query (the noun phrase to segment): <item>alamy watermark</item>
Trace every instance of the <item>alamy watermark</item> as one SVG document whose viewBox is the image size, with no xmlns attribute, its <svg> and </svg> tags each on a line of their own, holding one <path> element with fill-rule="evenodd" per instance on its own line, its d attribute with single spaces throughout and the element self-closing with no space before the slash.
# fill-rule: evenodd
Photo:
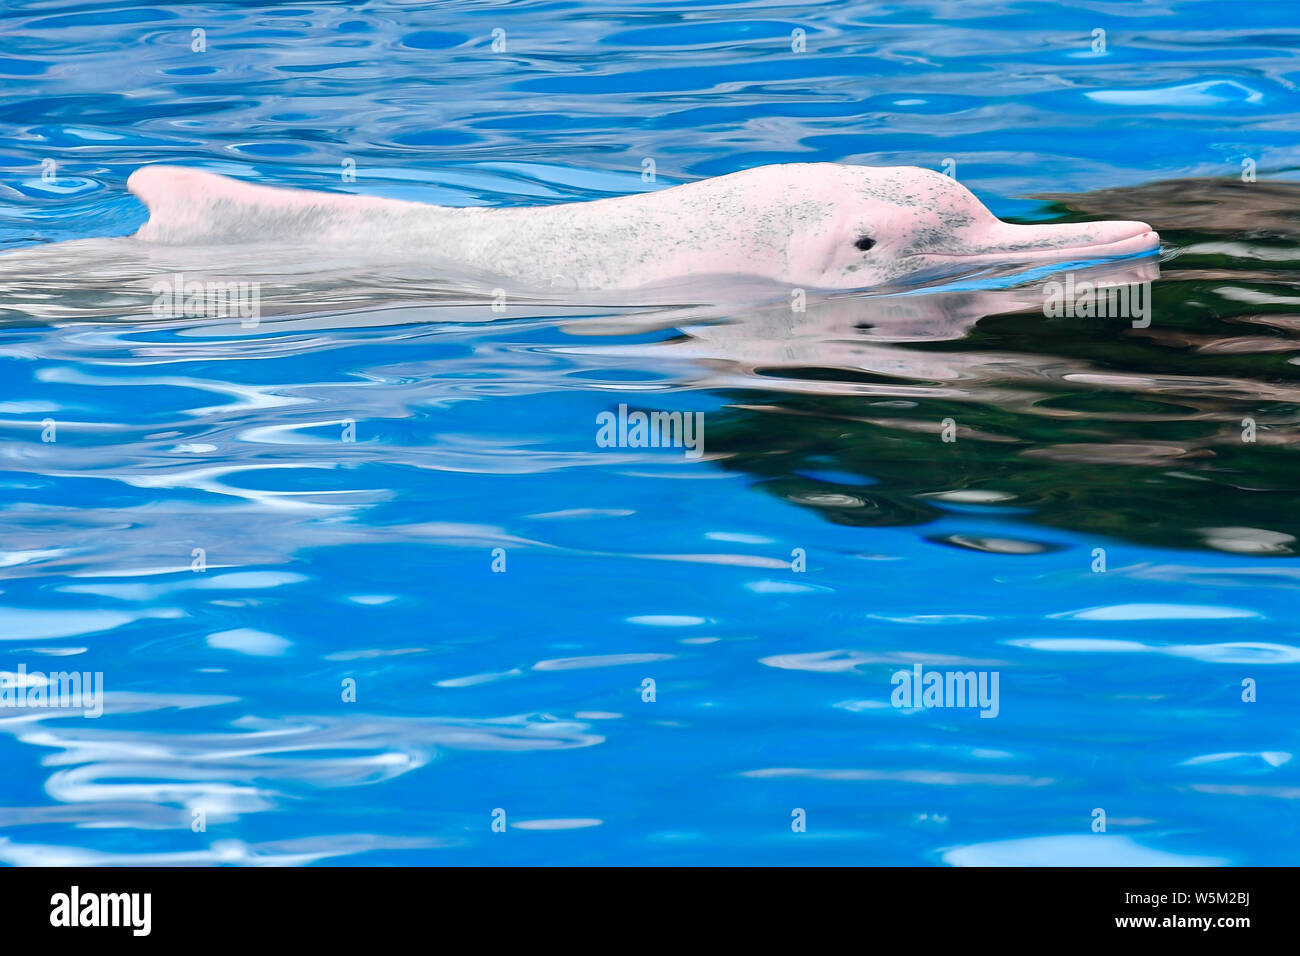
<svg viewBox="0 0 1300 956">
<path fill-rule="evenodd" d="M 999 671 L 924 671 L 921 664 L 916 663 L 911 670 L 899 670 L 892 675 L 891 682 L 895 687 L 891 695 L 891 703 L 895 708 L 913 709 L 948 708 L 959 707 L 980 708 L 980 718 L 995 718 L 1000 711 L 999 692 Z"/>
<path fill-rule="evenodd" d="M 255 281 L 186 281 L 182 272 L 155 281 L 150 290 L 155 297 L 152 309 L 155 318 L 172 318 L 193 317 L 216 318 L 238 317 L 245 328 L 256 327 L 260 320 L 260 283 Z"/>
<path fill-rule="evenodd" d="M 603 448 L 618 447 L 641 448 L 683 448 L 685 457 L 694 461 L 703 456 L 704 412 L 660 411 L 628 411 L 627 404 L 619 404 L 617 413 L 606 410 L 597 414 L 595 423 L 599 426 L 596 436 L 596 444 Z"/>
<path fill-rule="evenodd" d="M 103 672 L 53 672 L 48 675 L 39 671 L 27 671 L 25 663 L 19 663 L 17 672 L 0 672 L 0 708 L 78 710 L 87 718 L 97 718 L 103 714 Z"/>
<path fill-rule="evenodd" d="M 1151 322 L 1151 282 L 1127 283 L 1093 282 L 1086 280 L 1076 282 L 1073 273 L 1066 273 L 1064 283 L 1054 280 L 1045 283 L 1042 287 L 1044 316 L 1050 318 L 1069 317 L 1124 318 L 1131 319 L 1133 328 L 1148 328 Z"/>
<path fill-rule="evenodd" d="M 109 892 L 82 892 L 79 886 L 74 884 L 66 893 L 56 893 L 50 897 L 51 910 L 48 923 L 54 927 L 130 927 L 133 936 L 140 937 L 151 935 L 152 894 L 148 892 L 113 893 Z"/>
</svg>

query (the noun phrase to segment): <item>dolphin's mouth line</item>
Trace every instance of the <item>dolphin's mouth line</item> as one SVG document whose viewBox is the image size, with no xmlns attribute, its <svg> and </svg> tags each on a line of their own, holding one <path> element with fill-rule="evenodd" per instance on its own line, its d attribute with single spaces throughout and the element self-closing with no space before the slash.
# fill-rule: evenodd
<svg viewBox="0 0 1300 956">
<path fill-rule="evenodd" d="M 1001 257 L 1050 258 L 1067 257 L 1080 254 L 1103 255 L 1126 255 L 1144 251 L 1157 252 L 1160 244 L 1159 234 L 1149 229 L 1128 237 L 1097 242 L 1089 242 L 1066 246 L 1036 247 L 1030 244 L 1015 248 L 1006 248 L 970 253 L 930 253 L 936 257 L 948 259 L 987 259 Z"/>
<path fill-rule="evenodd" d="M 1035 244 L 1029 236 L 1016 237 L 1016 245 L 962 253 L 924 252 L 909 253 L 899 259 L 914 266 L 900 273 L 890 285 L 898 289 L 946 284 L 988 274 L 1013 275 L 1028 269 L 1073 265 L 1082 267 L 1095 260 L 1111 260 L 1152 255 L 1160 251 L 1159 235 L 1144 223 L 1136 223 L 1129 233 L 1100 241 L 1088 241 L 1058 246 Z"/>
</svg>

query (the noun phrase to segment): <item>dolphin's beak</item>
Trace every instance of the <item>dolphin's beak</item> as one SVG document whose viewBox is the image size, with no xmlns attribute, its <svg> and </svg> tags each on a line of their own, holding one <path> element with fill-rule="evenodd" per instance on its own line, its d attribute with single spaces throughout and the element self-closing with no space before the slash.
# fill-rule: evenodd
<svg viewBox="0 0 1300 956">
<path fill-rule="evenodd" d="M 1146 223 L 1134 221 L 1113 221 L 1044 225 L 1017 225 L 998 221 L 995 226 L 969 244 L 970 253 L 960 253 L 952 258 L 976 261 L 987 260 L 1029 262 L 1111 258 L 1155 252 L 1159 250 L 1159 235 Z"/>
</svg>

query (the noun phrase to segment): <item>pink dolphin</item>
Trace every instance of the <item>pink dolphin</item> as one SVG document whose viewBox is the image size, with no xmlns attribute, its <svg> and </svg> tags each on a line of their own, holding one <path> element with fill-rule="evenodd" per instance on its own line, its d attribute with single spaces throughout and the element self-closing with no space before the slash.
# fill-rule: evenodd
<svg viewBox="0 0 1300 956">
<path fill-rule="evenodd" d="M 628 290 L 676 284 L 707 276 L 757 277 L 779 284 L 816 290 L 861 289 L 912 284 L 936 277 L 1047 262 L 1088 261 L 1155 252 L 1160 239 L 1145 222 L 1114 221 L 1050 225 L 1013 225 L 998 220 L 963 186 L 943 174 L 919 168 L 804 163 L 767 166 L 657 191 L 588 202 L 524 208 L 451 208 L 397 200 L 251 185 L 207 172 L 160 166 L 144 167 L 132 175 L 127 186 L 148 205 L 150 216 L 135 238 L 146 244 L 203 246 L 208 251 L 226 244 L 305 243 L 332 260 L 350 253 L 406 266 L 423 263 L 494 277 L 511 289 Z"/>
</svg>

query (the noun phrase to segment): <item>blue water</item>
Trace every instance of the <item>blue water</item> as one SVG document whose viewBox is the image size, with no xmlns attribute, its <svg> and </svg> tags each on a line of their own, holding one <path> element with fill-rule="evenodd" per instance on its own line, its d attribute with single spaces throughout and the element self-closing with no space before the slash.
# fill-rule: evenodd
<svg viewBox="0 0 1300 956">
<path fill-rule="evenodd" d="M 1096 348 L 1058 361 L 1081 329 L 1038 319 L 1027 335 L 995 318 L 947 335 L 872 333 L 846 358 L 843 330 L 811 330 L 794 359 L 764 317 L 733 316 L 732 334 L 691 331 L 673 317 L 447 306 L 400 298 L 382 308 L 305 303 L 250 330 L 216 319 L 151 321 L 113 312 L 113 288 L 56 301 L 5 288 L 0 348 L 0 670 L 103 672 L 104 715 L 0 709 L 0 861 L 11 863 L 654 864 L 1293 863 L 1297 844 L 1297 663 L 1294 450 L 1296 350 L 1200 354 L 1093 329 Z M 1234 177 L 1249 157 L 1263 179 L 1295 179 L 1300 26 L 1291 2 L 762 4 L 738 2 L 143 5 L 13 1 L 0 21 L 0 243 L 9 248 L 133 232 L 146 216 L 123 184 L 137 166 L 164 161 L 262 182 L 463 205 L 541 204 L 653 189 L 771 162 L 820 161 L 945 166 L 1000 215 L 1043 218 L 1042 192 L 1079 192 L 1181 177 Z M 999 712 L 891 707 L 891 674 L 917 665 L 1000 674 Z M 618 407 L 703 412 L 706 454 L 596 445 L 597 415 Z M 1212 338 L 1222 335 L 1224 274 L 1195 287 L 1187 310 Z M 1232 428 L 1257 414 L 1278 449 L 1244 461 L 1210 419 Z M 1264 304 L 1237 305 L 1251 314 L 1295 308 L 1279 273 Z M 945 416 L 970 427 L 951 445 L 936 437 Z M 1213 385 L 1257 382 L 1260 403 Z"/>
</svg>

